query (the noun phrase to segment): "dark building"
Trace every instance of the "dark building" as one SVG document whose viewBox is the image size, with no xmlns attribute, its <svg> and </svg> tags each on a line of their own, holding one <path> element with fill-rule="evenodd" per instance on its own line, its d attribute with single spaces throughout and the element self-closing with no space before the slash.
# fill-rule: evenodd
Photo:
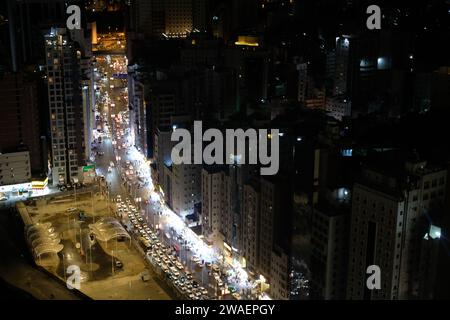
<svg viewBox="0 0 450 320">
<path fill-rule="evenodd" d="M 354 184 L 352 198 L 351 231 L 350 241 L 347 298 L 352 299 L 415 299 L 432 296 L 430 283 L 436 281 L 436 273 L 430 270 L 436 270 L 438 263 L 433 243 L 438 244 L 435 240 L 441 237 L 441 227 L 440 218 L 443 214 L 443 205 L 445 200 L 447 172 L 445 168 L 432 165 L 414 156 L 404 156 L 394 151 L 379 154 L 363 169 L 361 179 Z M 382 269 L 381 290 L 369 290 L 366 284 L 366 268 L 371 265 L 377 265 Z"/>
<path fill-rule="evenodd" d="M 41 173 L 46 165 L 43 161 L 40 139 L 40 128 L 39 107 L 37 89 L 37 83 L 32 76 L 24 72 L 14 73 L 5 72 L 0 77 L 0 96 L 2 99 L 2 115 L 0 122 L 2 129 L 0 133 L 0 147 L 4 153 L 8 149 L 18 148 L 22 150 L 26 150 L 30 152 L 31 170 L 35 173 Z"/>
</svg>

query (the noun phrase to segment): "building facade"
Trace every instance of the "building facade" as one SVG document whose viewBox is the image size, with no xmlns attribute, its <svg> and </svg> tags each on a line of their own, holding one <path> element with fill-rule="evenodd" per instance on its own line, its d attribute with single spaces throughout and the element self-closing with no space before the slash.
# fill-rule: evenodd
<svg viewBox="0 0 450 320">
<path fill-rule="evenodd" d="M 81 88 L 82 84 L 82 71 L 80 63 L 82 55 L 80 50 L 65 29 L 52 29 L 45 37 L 46 62 L 49 102 L 50 124 L 52 145 L 51 149 L 52 159 L 52 177 L 53 185 L 71 182 L 79 177 L 80 170 L 89 155 L 86 154 L 85 124 L 86 112 L 83 105 Z"/>
</svg>

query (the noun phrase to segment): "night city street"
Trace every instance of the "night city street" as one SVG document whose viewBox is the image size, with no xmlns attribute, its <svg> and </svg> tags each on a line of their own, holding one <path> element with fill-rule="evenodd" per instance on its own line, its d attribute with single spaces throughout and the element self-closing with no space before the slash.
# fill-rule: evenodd
<svg viewBox="0 0 450 320">
<path fill-rule="evenodd" d="M 450 299 L 450 142 L 450 46 L 450 0 L 425 0 L 415 3 L 398 1 L 336 0 L 5 0 L 0 3 L 0 244 L 0 299 L 20 302 L 42 300 L 139 300 L 145 309 L 171 319 L 252 316 L 259 318 L 282 317 L 306 310 L 335 313 L 328 301 L 365 301 L 417 301 Z M 140 305 L 104 307 L 116 317 L 129 317 Z M 420 305 L 409 305 L 411 314 Z"/>
</svg>

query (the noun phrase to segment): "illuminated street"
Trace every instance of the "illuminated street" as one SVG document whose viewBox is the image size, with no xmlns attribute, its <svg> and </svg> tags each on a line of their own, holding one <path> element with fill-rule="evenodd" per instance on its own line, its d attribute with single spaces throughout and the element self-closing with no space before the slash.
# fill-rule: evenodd
<svg viewBox="0 0 450 320">
<path fill-rule="evenodd" d="M 279 312 L 292 305 L 291 315 L 310 301 L 367 300 L 450 300 L 450 145 L 450 45 L 450 0 L 425 0 L 416 2 L 345 0 L 0 0 L 0 245 L 0 298 L 59 300 L 144 300 L 144 307 L 102 307 L 101 313 L 110 308 L 115 318 L 128 318 L 139 310 L 161 319 L 228 318 L 243 316 L 287 318 Z M 94 317 L 87 309 L 80 307 L 82 314 Z"/>
<path fill-rule="evenodd" d="M 232 296 L 238 299 L 242 298 L 246 299 L 255 298 L 250 292 L 258 285 L 249 278 L 245 270 L 234 260 L 233 265 L 225 264 L 218 251 L 208 245 L 185 224 L 182 219 L 166 206 L 152 182 L 149 162 L 133 145 L 134 139 L 129 129 L 129 121 L 127 107 L 127 89 L 126 82 L 112 77 L 112 74 L 122 73 L 126 66 L 126 57 L 113 55 L 97 57 L 98 78 L 97 86 L 100 90 L 99 115 L 101 119 L 97 124 L 102 124 L 101 131 L 96 135 L 104 137 L 101 143 L 97 144 L 98 150 L 103 155 L 95 157 L 97 174 L 105 176 L 109 187 L 109 197 L 113 202 L 119 196 L 123 199 L 130 198 L 141 211 L 147 224 L 155 231 L 156 227 L 161 242 L 169 248 L 178 247 L 177 253 L 186 269 L 192 272 L 196 281 L 206 288 L 211 295 L 226 298 L 232 297 L 229 287 L 233 288 L 236 293 Z M 214 272 L 205 265 L 216 264 L 221 272 Z M 115 166 L 110 167 L 111 161 Z"/>
</svg>

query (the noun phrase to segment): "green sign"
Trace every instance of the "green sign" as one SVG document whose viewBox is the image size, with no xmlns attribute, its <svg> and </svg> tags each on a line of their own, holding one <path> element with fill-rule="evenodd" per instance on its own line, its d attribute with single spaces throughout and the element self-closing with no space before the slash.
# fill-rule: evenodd
<svg viewBox="0 0 450 320">
<path fill-rule="evenodd" d="M 84 166 L 83 168 L 83 172 L 87 172 L 93 170 L 95 170 L 95 165 L 87 165 L 89 166 Z"/>
</svg>

